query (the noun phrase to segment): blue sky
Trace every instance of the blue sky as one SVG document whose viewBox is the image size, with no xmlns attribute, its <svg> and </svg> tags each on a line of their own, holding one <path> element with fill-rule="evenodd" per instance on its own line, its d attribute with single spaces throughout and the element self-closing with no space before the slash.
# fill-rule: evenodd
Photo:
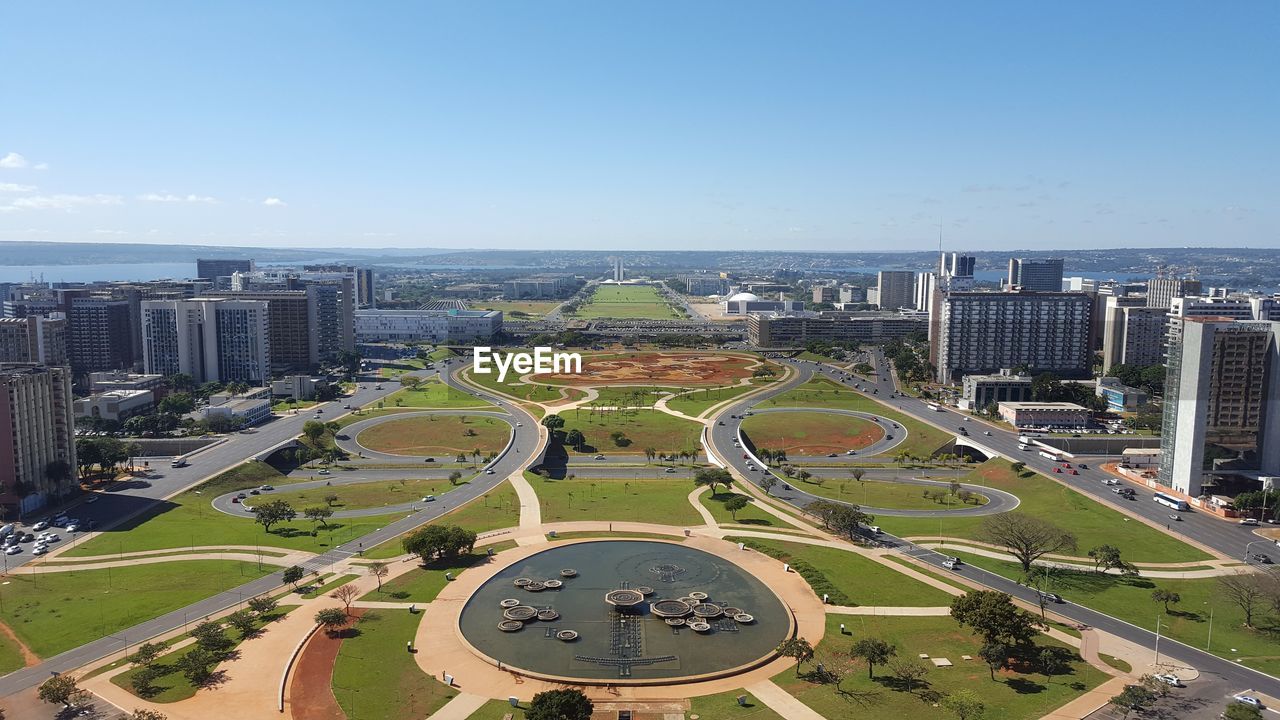
<svg viewBox="0 0 1280 720">
<path fill-rule="evenodd" d="M 738 2 L 719 3 L 409 2 L 99 3 L 9 2 L 0 7 L 0 118 L 0 240 L 116 241 L 314 247 L 392 247 L 886 250 L 935 248 L 941 222 L 948 247 L 978 249 L 1137 246 L 1280 246 L 1280 101 L 1274 87 L 1280 66 L 1280 2 L 966 3 Z"/>
</svg>

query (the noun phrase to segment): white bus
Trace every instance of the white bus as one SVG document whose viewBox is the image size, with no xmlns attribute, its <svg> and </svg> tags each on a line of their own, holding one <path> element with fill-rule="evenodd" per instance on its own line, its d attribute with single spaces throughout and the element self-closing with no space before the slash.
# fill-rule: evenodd
<svg viewBox="0 0 1280 720">
<path fill-rule="evenodd" d="M 925 403 L 927 408 L 932 411 L 939 412 L 943 410 L 937 405 L 933 403 Z"/>
<path fill-rule="evenodd" d="M 1062 456 L 1060 452 L 1056 451 L 1040 450 L 1039 455 L 1047 459 L 1056 461 L 1060 461 Z"/>
<path fill-rule="evenodd" d="M 1168 494 L 1158 492 L 1153 495 L 1153 500 L 1159 504 L 1164 505 L 1179 511 L 1185 511 L 1189 510 L 1189 504 L 1184 500 Z"/>
</svg>

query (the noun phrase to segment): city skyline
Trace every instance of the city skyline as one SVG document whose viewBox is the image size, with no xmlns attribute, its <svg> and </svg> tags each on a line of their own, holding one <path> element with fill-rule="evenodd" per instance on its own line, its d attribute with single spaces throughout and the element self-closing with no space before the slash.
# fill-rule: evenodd
<svg viewBox="0 0 1280 720">
<path fill-rule="evenodd" d="M 225 5 L 203 14 L 170 7 L 86 8 L 69 20 L 38 6 L 6 8 L 7 54 L 24 69 L 4 79 L 5 96 L 16 101 L 0 135 L 0 240 L 169 243 L 262 247 L 596 248 L 603 241 L 620 248 L 854 251 L 934 249 L 940 230 L 948 248 L 1276 247 L 1275 177 L 1277 100 L 1261 91 L 1278 53 L 1269 35 L 1279 11 L 1267 3 L 1238 4 L 1226 15 L 1208 5 L 1180 4 L 1175 14 L 1138 7 L 1107 8 L 1105 24 L 1093 8 L 1031 8 L 1007 3 L 961 8 L 932 4 L 909 10 L 813 3 L 799 13 L 762 4 L 706 5 L 680 11 L 507 4 L 472 7 L 402 5 L 303 13 L 301 5 Z"/>
</svg>

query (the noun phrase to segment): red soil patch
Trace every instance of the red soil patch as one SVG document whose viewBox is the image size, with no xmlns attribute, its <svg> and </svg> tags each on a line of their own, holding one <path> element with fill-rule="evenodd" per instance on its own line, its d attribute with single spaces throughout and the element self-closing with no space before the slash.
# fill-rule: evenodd
<svg viewBox="0 0 1280 720">
<path fill-rule="evenodd" d="M 6 623 L 0 621 L 0 634 L 2 634 L 14 643 L 23 659 L 25 666 L 31 667 L 39 664 L 41 660 L 14 632 Z"/>
<path fill-rule="evenodd" d="M 751 438 L 757 448 L 783 449 L 790 455 L 825 455 L 833 452 L 842 453 L 850 449 L 860 450 L 884 438 L 884 431 L 872 422 L 851 416 L 808 412 L 762 413 L 746 419 L 743 424 L 743 429 Z"/>
<path fill-rule="evenodd" d="M 294 720 L 346 720 L 345 714 L 340 707 L 332 691 L 332 676 L 337 656 L 343 641 L 341 637 L 334 638 L 322 630 L 318 630 L 305 645 L 295 665 L 289 696 L 291 715 Z M 352 624 L 363 612 L 363 608 L 351 608 Z"/>
<path fill-rule="evenodd" d="M 749 376 L 759 363 L 758 359 L 742 356 L 721 354 L 691 353 L 640 352 L 625 354 L 583 355 L 582 374 L 547 374 L 534 376 L 534 382 L 588 386 L 638 384 L 681 386 L 717 386 L 735 383 Z"/>
</svg>

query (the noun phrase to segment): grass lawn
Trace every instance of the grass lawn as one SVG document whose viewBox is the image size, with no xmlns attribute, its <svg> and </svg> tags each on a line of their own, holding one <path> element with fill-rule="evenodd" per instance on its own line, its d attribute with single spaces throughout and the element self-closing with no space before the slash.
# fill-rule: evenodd
<svg viewBox="0 0 1280 720">
<path fill-rule="evenodd" d="M 576 388 L 564 388 L 559 386 L 537 383 L 523 383 L 515 372 L 508 372 L 504 382 L 498 382 L 498 373 L 476 374 L 469 369 L 465 371 L 467 380 L 472 383 L 495 392 L 503 393 L 529 402 L 550 402 L 566 398 L 575 399 L 585 396 L 584 391 Z"/>
<path fill-rule="evenodd" d="M 1049 678 L 1026 667 L 1027 673 L 1004 670 L 992 681 L 987 667 L 981 660 L 966 661 L 959 658 L 964 654 L 976 657 L 982 641 L 947 617 L 900 617 L 828 616 L 826 635 L 818 647 L 819 658 L 829 653 L 846 653 L 854 640 L 869 636 L 883 639 L 897 646 L 899 657 L 913 658 L 920 653 L 951 659 L 953 668 L 934 668 L 927 660 L 922 662 L 930 669 L 922 681 L 917 681 L 914 692 L 907 692 L 886 667 L 876 666 L 876 680 L 869 680 L 865 665 L 857 664 L 841 686 L 848 693 L 873 693 L 865 699 L 837 693 L 834 686 L 812 683 L 788 669 L 773 677 L 773 682 L 826 718 L 863 717 L 954 717 L 932 707 L 938 698 L 966 688 L 979 694 L 986 710 L 983 717 L 1004 720 L 1028 720 L 1041 717 L 1109 678 L 1076 657 L 1067 673 Z M 1043 647 L 1064 647 L 1043 635 L 1036 642 Z M 843 637 L 838 629 L 843 622 L 852 633 Z M 806 665 L 800 672 L 812 671 L 813 665 Z"/>
<path fill-rule="evenodd" d="M 276 566 L 264 565 L 261 571 L 255 563 L 208 560 L 193 560 L 92 570 L 78 570 L 8 576 L 8 584 L 2 587 L 3 607 L 0 616 L 33 651 L 42 657 L 54 655 L 185 606 L 274 571 Z"/>
<path fill-rule="evenodd" d="M 504 482 L 480 498 L 429 523 L 437 525 L 455 525 L 479 533 L 516 526 L 519 522 L 519 500 L 514 490 L 509 483 Z M 398 536 L 366 551 L 362 557 L 369 559 L 386 559 L 405 554 L 401 545 L 403 536 Z"/>
<path fill-rule="evenodd" d="M 1154 633 L 1157 615 L 1161 618 L 1161 633 L 1202 650 L 1209 640 L 1210 612 L 1213 617 L 1213 630 L 1210 651 L 1228 659 L 1272 675 L 1280 673 L 1280 620 L 1263 612 L 1255 613 L 1254 621 L 1257 629 L 1244 628 L 1244 614 L 1225 597 L 1217 579 L 1166 579 L 1124 578 L 1085 571 L 1051 570 L 1050 589 L 1070 601 L 1127 621 Z M 1011 578 L 1022 579 L 1021 565 L 1014 563 L 958 552 L 970 564 Z M 1170 612 L 1165 614 L 1161 604 L 1151 600 L 1151 591 L 1156 588 L 1177 592 L 1182 601 L 1170 605 Z M 1177 658 L 1177 649 L 1171 645 L 1169 651 Z"/>
<path fill-rule="evenodd" d="M 620 407 L 651 408 L 656 402 L 667 394 L 679 392 L 680 388 L 665 386 L 658 386 L 629 385 L 625 386 L 606 386 L 597 388 L 598 397 L 590 404 L 603 407 Z"/>
<path fill-rule="evenodd" d="M 813 412 L 789 412 L 785 413 L 765 413 L 747 417 L 742 423 L 743 430 L 751 439 L 756 448 L 784 449 L 789 455 L 825 455 L 832 452 L 843 453 L 848 450 L 860 450 L 882 439 L 886 433 L 877 425 L 866 419 L 836 414 Z"/>
<path fill-rule="evenodd" d="M 273 526 L 270 534 L 248 516 L 241 518 L 230 516 L 213 508 L 210 503 L 213 498 L 230 491 L 251 488 L 266 482 L 280 483 L 282 476 L 264 463 L 251 463 L 225 473 L 168 501 L 158 503 L 149 511 L 78 545 L 65 553 L 69 556 L 89 556 L 197 546 L 250 546 L 259 545 L 317 552 L 373 531 L 399 518 L 400 514 L 329 520 L 329 529 L 322 528 L 313 536 L 311 523 L 301 517 L 299 505 L 299 517 L 292 522 Z"/>
<path fill-rule="evenodd" d="M 582 452 L 586 454 L 603 453 L 634 453 L 641 454 L 646 447 L 652 447 L 660 453 L 672 453 L 684 450 L 700 451 L 700 435 L 703 425 L 655 410 L 641 410 L 593 413 L 588 409 L 578 409 L 560 415 L 567 422 L 563 428 L 566 433 L 576 428 L 584 434 L 585 442 Z M 614 431 L 623 433 L 623 444 L 619 444 L 610 437 Z"/>
<path fill-rule="evenodd" d="M 474 309 L 491 310 L 496 310 L 504 313 L 504 318 L 511 319 L 539 319 L 556 308 L 561 303 L 557 301 L 486 301 L 473 304 Z"/>
<path fill-rule="evenodd" d="M 494 408 L 492 404 L 467 392 L 460 391 L 432 377 L 414 389 L 404 388 L 388 395 L 384 400 L 386 407 L 398 407 L 440 409 L 469 408 Z"/>
<path fill-rule="evenodd" d="M 462 571 L 476 564 L 487 562 L 487 547 L 459 558 L 433 562 L 428 565 L 417 565 L 411 570 L 392 579 L 383 582 L 381 590 L 374 589 L 359 599 L 370 601 L 401 601 L 426 603 L 432 601 L 448 582 L 445 577 L 445 573 L 452 572 L 456 578 Z M 500 550 L 495 546 L 494 553 Z"/>
<path fill-rule="evenodd" d="M 418 501 L 426 495 L 435 495 L 442 498 L 453 487 L 447 479 L 425 479 L 417 478 L 366 482 L 320 487 L 290 492 L 285 488 L 271 494 L 272 498 L 286 499 L 296 509 L 328 505 L 324 499 L 328 495 L 335 495 L 339 498 L 330 507 L 336 510 L 346 510 L 386 506 Z M 460 482 L 466 482 L 472 475 L 468 471 Z"/>
<path fill-rule="evenodd" d="M 681 318 L 653 286 L 631 285 L 597 285 L 590 299 L 578 308 L 572 315 L 579 318 L 653 319 L 660 320 Z"/>
<path fill-rule="evenodd" d="M 23 657 L 17 644 L 6 635 L 0 634 L 0 675 L 6 674 L 24 667 Z"/>
<path fill-rule="evenodd" d="M 841 472 L 825 469 L 814 469 L 815 477 L 805 481 L 790 480 L 791 484 L 799 487 L 809 493 L 870 507 L 903 509 L 939 510 L 953 508 L 957 509 L 985 505 L 988 501 L 987 497 L 974 493 L 967 505 L 948 493 L 944 500 L 925 499 L 923 491 L 935 493 L 948 491 L 945 486 L 928 487 L 882 480 L 826 479 L 820 484 L 815 481 L 827 477 L 828 473 Z"/>
<path fill-rule="evenodd" d="M 701 518 L 688 502 L 687 496 L 694 487 L 690 480 L 605 479 L 577 478 L 570 480 L 547 480 L 531 473 L 525 473 L 539 497 L 543 523 L 587 520 L 648 522 L 669 525 L 702 525 Z"/>
<path fill-rule="evenodd" d="M 712 695 L 690 698 L 690 715 L 696 715 L 702 720 L 782 720 L 782 716 L 778 714 L 758 700 L 744 689 Z M 745 704 L 739 705 L 737 700 L 738 696 L 745 696 Z"/>
<path fill-rule="evenodd" d="M 730 498 L 746 493 L 720 491 L 714 496 L 709 491 L 699 495 L 699 500 L 703 506 L 707 508 L 718 523 L 723 524 L 735 524 L 790 528 L 792 527 L 775 516 L 759 508 L 754 496 L 746 495 L 750 501 L 746 507 L 736 512 L 736 520 L 731 512 L 723 507 Z"/>
<path fill-rule="evenodd" d="M 760 407 L 824 407 L 853 410 L 875 414 L 899 423 L 908 431 L 908 438 L 894 448 L 894 452 L 907 452 L 917 456 L 929 456 L 955 439 L 952 434 L 923 423 L 915 419 L 872 400 L 855 391 L 846 388 L 826 378 L 816 378 L 760 404 Z"/>
<path fill-rule="evenodd" d="M 355 634 L 344 639 L 335 662 L 332 678 L 333 693 L 348 720 L 416 720 L 430 716 L 458 693 L 422 672 L 411 654 L 405 651 L 405 640 L 413 638 L 422 615 L 400 610 L 372 609 L 365 611 L 349 632 Z M 418 652 L 429 652 L 430 648 L 419 648 Z"/>
<path fill-rule="evenodd" d="M 830 547 L 756 538 L 727 538 L 731 542 L 747 542 L 749 546 L 785 562 L 804 561 L 823 574 L 833 587 L 847 596 L 854 606 L 896 606 L 929 607 L 949 605 L 952 599 L 951 595 L 855 553 Z"/>
<path fill-rule="evenodd" d="M 481 455 L 498 452 L 506 445 L 511 433 L 511 427 L 504 420 L 482 416 L 424 416 L 420 415 L 382 422 L 360 432 L 355 439 L 360 445 L 374 451 L 409 456 L 437 455 L 452 456 L 478 449 Z"/>
<path fill-rule="evenodd" d="M 1005 459 L 994 459 L 984 463 L 960 480 L 968 484 L 988 486 L 1010 492 L 1018 496 L 1021 502 L 1016 511 L 1050 520 L 1075 533 L 1078 541 L 1078 555 L 1084 556 L 1090 548 L 1109 543 L 1120 548 L 1126 560 L 1133 562 L 1182 562 L 1209 559 L 1209 555 L 1164 533 L 1104 505 L 1068 487 L 1025 469 L 1019 477 Z M 876 520 L 885 530 L 899 536 L 939 535 L 939 519 L 882 516 Z M 983 520 L 981 517 L 953 517 L 942 520 L 941 533 L 946 536 L 977 540 Z"/>
<path fill-rule="evenodd" d="M 355 580 L 359 578 L 359 575 L 351 574 L 344 574 L 326 580 L 323 585 L 316 587 L 312 590 L 301 595 L 302 599 L 313 599 L 327 594 L 339 587 Z"/>
<path fill-rule="evenodd" d="M 554 538 L 547 536 L 549 540 L 557 541 L 564 540 L 601 538 L 632 538 L 653 539 L 680 542 L 684 541 L 683 535 L 666 535 L 661 533 L 592 531 L 573 531 L 569 532 L 558 532 Z"/>
<path fill-rule="evenodd" d="M 314 400 L 301 400 L 296 402 L 287 399 L 272 403 L 272 411 L 278 413 L 286 412 L 295 409 L 306 409 L 314 406 L 319 403 Z"/>
<path fill-rule="evenodd" d="M 775 381 L 774 377 L 753 379 L 751 385 L 707 389 L 694 391 L 674 398 L 667 402 L 667 407 L 685 414 L 696 417 L 715 405 L 741 396 Z"/>
</svg>

